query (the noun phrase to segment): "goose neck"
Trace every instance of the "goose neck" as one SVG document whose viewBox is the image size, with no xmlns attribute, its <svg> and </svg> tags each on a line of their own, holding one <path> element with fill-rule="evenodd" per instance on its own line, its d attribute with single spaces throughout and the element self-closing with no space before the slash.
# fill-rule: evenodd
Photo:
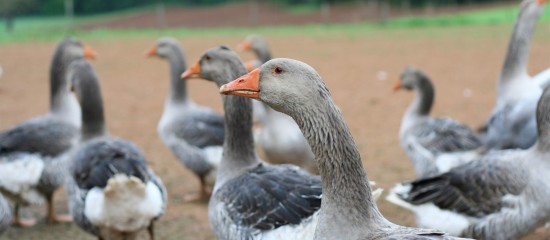
<svg viewBox="0 0 550 240">
<path fill-rule="evenodd" d="M 226 169 L 235 169 L 236 172 L 246 166 L 250 166 L 258 162 L 255 152 L 255 148 L 252 127 L 253 123 L 252 118 L 252 100 L 248 98 L 236 96 L 222 96 L 223 103 L 225 114 L 225 124 L 224 153 L 224 157 L 222 161 L 222 167 Z M 230 67 L 226 73 L 218 76 L 213 79 L 219 87 L 247 73 L 245 68 L 239 60 L 235 65 Z"/>
<path fill-rule="evenodd" d="M 187 81 L 182 81 L 180 78 L 181 74 L 186 70 L 186 66 L 182 51 L 176 51 L 168 58 L 170 65 L 170 81 L 169 100 L 175 102 L 183 102 L 187 101 Z"/>
<path fill-rule="evenodd" d="M 520 10 L 511 37 L 503 66 L 499 83 L 505 83 L 513 80 L 522 75 L 527 75 L 527 67 L 530 44 L 531 39 L 536 26 L 537 21 L 542 11 L 541 11 L 539 6 L 524 5 Z"/>
<path fill-rule="evenodd" d="M 383 219 L 374 202 L 367 175 L 363 167 L 360 155 L 348 127 L 344 121 L 342 115 L 330 97 L 314 101 L 314 106 L 304 107 L 293 117 L 308 141 L 318 163 L 323 185 L 323 197 L 322 201 L 323 209 L 327 209 L 324 213 L 329 219 L 331 214 L 347 213 L 346 217 L 351 223 L 359 219 L 363 221 L 369 221 Z M 339 218 L 343 216 L 333 216 Z"/>
</svg>

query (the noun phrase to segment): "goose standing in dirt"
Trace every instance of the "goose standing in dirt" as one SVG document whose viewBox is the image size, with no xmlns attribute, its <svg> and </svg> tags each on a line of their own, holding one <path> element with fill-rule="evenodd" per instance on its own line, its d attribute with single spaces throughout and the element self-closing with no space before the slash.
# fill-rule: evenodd
<svg viewBox="0 0 550 240">
<path fill-rule="evenodd" d="M 262 125 L 258 138 L 258 142 L 263 151 L 268 162 L 276 164 L 290 163 L 302 167 L 311 173 L 318 174 L 318 167 L 314 160 L 314 155 L 311 149 L 299 128 L 293 119 L 287 115 L 281 113 L 272 109 L 264 103 L 254 104 L 254 112 L 260 112 L 256 115 Z M 246 66 L 249 71 L 270 60 L 271 60 L 271 54 L 267 42 L 259 36 L 250 34 L 240 46 L 240 50 L 251 50 L 255 52 L 259 61 L 257 66 L 250 65 Z"/>
<path fill-rule="evenodd" d="M 224 145 L 224 153 L 212 196 L 209 203 L 209 221 L 218 239 L 311 239 L 314 235 L 308 235 L 315 226 L 314 216 L 320 206 L 321 200 L 321 182 L 319 176 L 313 176 L 293 165 L 267 165 L 258 158 L 255 152 L 254 141 L 252 133 L 252 104 L 250 99 L 234 96 L 223 97 L 225 113 L 226 131 Z M 198 63 L 183 74 L 183 78 L 203 78 L 214 82 L 220 86 L 248 72 L 236 54 L 224 46 L 205 51 Z M 302 231 L 309 228 L 310 232 Z"/>
<path fill-rule="evenodd" d="M 209 198 L 216 174 L 216 170 L 219 166 L 221 159 L 223 139 L 224 137 L 224 121 L 222 116 L 207 108 L 195 104 L 187 95 L 187 85 L 185 81 L 181 81 L 180 77 L 186 68 L 183 51 L 177 40 L 167 37 L 163 37 L 158 40 L 157 45 L 147 52 L 148 56 L 157 56 L 168 60 L 170 64 L 170 91 L 164 106 L 164 112 L 158 126 L 158 132 L 164 143 L 181 162 L 189 169 L 196 174 L 200 181 L 201 187 L 199 196 L 186 198 L 187 202 L 195 199 L 206 200 Z"/>
<path fill-rule="evenodd" d="M 507 53 L 498 83 L 497 90 L 497 99 L 496 104 L 487 123 L 484 144 L 489 149 L 508 149 L 519 148 L 526 149 L 533 145 L 537 137 L 535 114 L 537 102 L 542 93 L 541 85 L 545 85 L 546 80 L 537 80 L 530 77 L 527 72 L 527 67 L 530 45 L 530 41 L 536 26 L 537 21 L 544 9 L 547 0 L 525 0 L 521 2 L 520 9 L 508 48 Z M 545 77 L 541 75 L 539 79 Z"/>
<path fill-rule="evenodd" d="M 81 124 L 80 113 L 80 106 L 70 91 L 68 82 L 65 75 L 69 64 L 74 61 L 85 57 L 92 58 L 96 56 L 95 52 L 75 38 L 68 37 L 61 41 L 56 48 L 50 67 L 50 109 L 48 114 L 28 120 L 0 133 L 0 191 L 8 198 L 14 201 L 15 205 L 14 216 L 14 224 L 21 226 L 30 226 L 35 224 L 35 220 L 29 219 L 21 219 L 19 212 L 21 205 L 36 204 L 47 202 L 47 222 L 51 224 L 57 222 L 71 220 L 66 216 L 56 215 L 53 199 L 54 193 L 65 181 L 68 161 L 64 155 L 78 139 L 78 130 Z"/>
<path fill-rule="evenodd" d="M 388 200 L 413 211 L 416 215 L 418 224 L 423 227 L 430 227 L 444 230 L 452 234 L 479 239 L 517 239 L 529 233 L 550 220 L 550 209 L 548 205 L 550 194 L 550 89 L 547 88 L 540 99 L 537 109 L 538 140 L 531 148 L 525 149 L 492 151 L 487 155 L 480 159 L 455 168 L 448 172 L 434 177 L 421 179 L 397 185 L 393 190 Z"/>
<path fill-rule="evenodd" d="M 322 206 L 316 218 L 317 222 L 314 228 L 303 229 L 303 231 L 315 231 L 314 239 L 455 239 L 439 231 L 411 228 L 395 225 L 384 218 L 377 208 L 366 173 L 363 168 L 360 156 L 348 127 L 344 121 L 341 113 L 333 101 L 329 91 L 315 70 L 305 63 L 290 59 L 273 59 L 264 64 L 259 68 L 221 87 L 219 92 L 229 95 L 241 96 L 258 99 L 267 104 L 274 109 L 289 115 L 295 120 L 309 142 L 318 162 L 323 186 Z M 290 237 L 283 237 L 287 239 L 299 239 Z"/>
<path fill-rule="evenodd" d="M 13 217 L 10 207 L 7 201 L 1 193 L 0 196 L 0 237 L 2 234 L 10 225 L 12 223 Z"/>
<path fill-rule="evenodd" d="M 163 214 L 166 206 L 166 189 L 160 180 L 147 165 L 147 162 L 142 152 L 131 142 L 108 135 L 105 123 L 100 87 L 96 74 L 90 65 L 84 61 L 77 61 L 70 65 L 70 77 L 77 97 L 82 107 L 82 126 L 80 143 L 71 152 L 70 157 L 72 164 L 67 184 L 70 210 L 77 225 L 86 231 L 102 239 L 135 239 L 146 229 L 149 233 L 149 239 L 154 239 L 153 222 Z"/>
<path fill-rule="evenodd" d="M 435 90 L 431 81 L 424 73 L 417 69 L 412 67 L 407 67 L 403 72 L 400 79 L 394 87 L 395 90 L 404 89 L 416 91 L 416 96 L 414 100 L 408 108 L 403 117 L 399 134 L 401 146 L 412 161 L 416 171 L 417 177 L 425 177 L 432 176 L 447 171 L 451 168 L 462 164 L 478 156 L 476 149 L 481 147 L 481 142 L 469 128 L 449 118 L 434 118 L 429 116 L 435 97 Z"/>
</svg>

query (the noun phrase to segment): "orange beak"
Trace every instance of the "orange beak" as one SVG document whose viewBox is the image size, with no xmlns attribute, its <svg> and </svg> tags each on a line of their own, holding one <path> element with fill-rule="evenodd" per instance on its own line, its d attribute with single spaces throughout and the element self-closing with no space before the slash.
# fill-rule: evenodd
<svg viewBox="0 0 550 240">
<path fill-rule="evenodd" d="M 247 69 L 248 72 L 250 72 L 254 70 L 256 66 L 255 67 L 254 61 L 249 61 L 244 64 L 246 69 Z"/>
<path fill-rule="evenodd" d="M 243 51 L 250 50 L 252 47 L 252 45 L 250 41 L 246 40 L 244 41 L 240 44 L 239 45 L 238 47 L 239 51 Z"/>
<path fill-rule="evenodd" d="M 547 0 L 537 0 L 537 2 L 539 5 L 543 5 L 547 3 Z"/>
<path fill-rule="evenodd" d="M 98 54 L 88 45 L 86 44 L 84 44 L 84 57 L 90 59 L 96 59 Z"/>
<path fill-rule="evenodd" d="M 156 55 L 157 49 L 156 47 L 152 47 L 151 49 L 145 52 L 146 57 L 152 57 Z"/>
<path fill-rule="evenodd" d="M 247 74 L 242 76 L 237 79 L 222 86 L 221 85 L 220 92 L 221 94 L 228 95 L 241 96 L 255 99 L 259 99 L 259 84 L 260 70 L 261 69 L 257 68 Z"/>
<path fill-rule="evenodd" d="M 394 84 L 393 89 L 395 91 L 396 91 L 400 89 L 401 88 L 401 84 L 400 81 L 398 81 Z"/>
<path fill-rule="evenodd" d="M 200 78 L 200 62 L 196 62 L 192 67 L 188 69 L 181 75 L 181 79 L 187 79 Z"/>
</svg>

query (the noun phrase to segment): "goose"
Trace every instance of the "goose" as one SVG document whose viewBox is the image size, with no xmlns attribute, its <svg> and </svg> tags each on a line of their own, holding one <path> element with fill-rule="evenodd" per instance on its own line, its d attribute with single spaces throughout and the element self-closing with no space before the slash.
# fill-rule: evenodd
<svg viewBox="0 0 550 240">
<path fill-rule="evenodd" d="M 62 40 L 57 46 L 50 66 L 50 109 L 48 114 L 30 119 L 0 133 L 0 191 L 8 198 L 14 201 L 14 224 L 24 227 L 32 226 L 37 222 L 33 219 L 21 219 L 19 212 L 21 205 L 40 204 L 47 201 L 47 219 L 48 224 L 70 221 L 69 216 L 57 215 L 54 208 L 53 199 L 54 193 L 65 181 L 67 162 L 65 153 L 71 148 L 78 138 L 78 130 L 81 124 L 80 115 L 80 107 L 74 96 L 70 93 L 69 84 L 65 76 L 69 64 L 73 61 L 84 58 L 95 58 L 96 54 L 91 48 L 75 38 L 69 37 Z"/>
<path fill-rule="evenodd" d="M 67 188 L 70 211 L 78 226 L 101 239 L 135 239 L 144 230 L 148 230 L 150 239 L 154 239 L 153 222 L 162 215 L 166 206 L 166 190 L 161 181 L 148 166 L 144 155 L 137 146 L 131 142 L 109 135 L 105 124 L 100 86 L 94 70 L 86 61 L 79 60 L 72 63 L 70 67 L 70 78 L 73 88 L 82 108 L 82 125 L 80 141 L 70 153 L 72 164 L 70 168 L 70 176 L 67 181 Z"/>
<path fill-rule="evenodd" d="M 155 47 L 148 51 L 147 56 L 157 56 L 168 60 L 170 64 L 170 91 L 164 105 L 164 111 L 158 126 L 158 134 L 164 143 L 180 161 L 198 177 L 200 182 L 200 194 L 197 196 L 186 196 L 184 201 L 201 200 L 208 200 L 216 175 L 216 171 L 221 161 L 222 147 L 224 136 L 224 117 L 208 108 L 195 104 L 187 95 L 187 86 L 186 82 L 180 80 L 180 75 L 185 71 L 186 67 L 182 48 L 176 39 L 168 37 L 164 37 L 159 39 Z"/>
<path fill-rule="evenodd" d="M 401 127 L 399 132 L 400 144 L 412 161 L 418 177 L 426 177 L 447 171 L 454 166 L 460 165 L 467 161 L 477 157 L 478 153 L 477 149 L 483 145 L 474 133 L 468 127 L 448 118 L 434 118 L 429 115 L 434 101 L 435 89 L 429 77 L 419 70 L 410 66 L 405 69 L 401 75 L 400 81 L 396 82 L 394 90 L 404 89 L 409 90 L 414 90 L 416 93 L 416 97 L 410 105 L 404 115 L 401 123 Z"/>
<path fill-rule="evenodd" d="M 314 155 L 302 133 L 293 119 L 287 115 L 281 113 L 260 102 L 260 104 L 255 104 L 253 108 L 256 116 L 259 120 L 262 126 L 257 138 L 260 146 L 263 151 L 268 162 L 276 164 L 290 163 L 301 167 L 314 174 L 318 174 L 318 169 L 314 159 Z M 256 62 L 249 62 L 245 65 L 249 71 L 270 60 L 271 54 L 267 42 L 261 37 L 257 35 L 250 35 L 238 46 L 242 51 L 249 50 L 254 51 L 258 58 Z"/>
<path fill-rule="evenodd" d="M 0 236 L 3 234 L 10 225 L 12 221 L 13 216 L 10 208 L 7 201 L 1 193 L 0 196 Z"/>
<path fill-rule="evenodd" d="M 276 110 L 289 115 L 295 120 L 307 139 L 318 163 L 323 189 L 321 208 L 318 212 L 318 219 L 314 229 L 308 229 L 314 232 L 314 239 L 456 239 L 440 231 L 405 227 L 396 225 L 385 219 L 378 209 L 356 145 L 339 109 L 334 102 L 328 89 L 316 71 L 310 66 L 302 62 L 291 59 L 279 58 L 268 61 L 259 68 L 224 85 L 219 89 L 222 94 L 246 97 L 260 100 Z M 284 239 L 297 239 L 289 236 Z"/>
<path fill-rule="evenodd" d="M 218 239 L 311 239 L 313 235 L 307 235 L 308 231 L 299 231 L 305 229 L 314 229 L 315 225 L 314 215 L 320 207 L 321 199 L 321 182 L 319 177 L 311 175 L 294 165 L 269 165 L 262 162 L 257 156 L 254 149 L 254 141 L 252 133 L 252 109 L 251 100 L 244 97 L 228 96 L 223 98 L 225 112 L 226 132 L 224 141 L 223 158 L 217 175 L 213 193 L 209 203 L 208 214 L 210 224 Z M 215 82 L 219 87 L 247 72 L 243 64 L 235 53 L 225 46 L 220 46 L 204 52 L 199 61 L 181 76 L 186 79 L 200 78 Z"/>
<path fill-rule="evenodd" d="M 531 38 L 535 29 L 537 21 L 544 9 L 546 0 L 525 0 L 520 3 L 520 8 L 516 23 L 513 31 L 504 63 L 498 80 L 496 105 L 493 109 L 486 126 L 486 132 L 483 141 L 488 149 L 508 149 L 517 148 L 526 149 L 533 145 L 537 137 L 535 114 L 537 102 L 542 93 L 541 82 L 533 81 L 527 72 L 527 65 Z"/>
<path fill-rule="evenodd" d="M 453 234 L 480 239 L 517 239 L 529 233 L 550 220 L 550 210 L 547 203 L 550 198 L 550 173 L 550 163 L 548 159 L 550 155 L 550 100 L 550 89 L 546 88 L 537 106 L 537 128 L 538 138 L 536 143 L 529 149 L 515 149 L 492 151 L 482 158 L 465 164 L 440 175 L 399 184 L 392 189 L 391 196 L 396 204 L 411 210 L 415 213 L 419 225 L 426 227 L 437 227 Z"/>
</svg>

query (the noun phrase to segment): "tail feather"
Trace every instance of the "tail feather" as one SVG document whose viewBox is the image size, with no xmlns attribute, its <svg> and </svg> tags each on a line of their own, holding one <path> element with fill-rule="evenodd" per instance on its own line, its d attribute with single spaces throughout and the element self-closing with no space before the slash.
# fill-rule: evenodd
<svg viewBox="0 0 550 240">
<path fill-rule="evenodd" d="M 14 154 L 10 155 L 7 155 L 0 157 L 0 189 L 9 196 L 34 204 L 40 204 L 44 202 L 43 197 L 34 188 L 39 182 L 45 166 L 41 155 L 35 154 Z"/>
<path fill-rule="evenodd" d="M 387 194 L 386 199 L 387 201 L 396 205 L 412 211 L 415 207 L 410 203 L 404 200 L 408 195 L 411 189 L 411 185 L 404 183 L 406 184 L 398 184 L 390 190 L 388 196 Z"/>
<path fill-rule="evenodd" d="M 154 218 L 161 214 L 163 206 L 163 199 L 161 191 L 156 185 L 151 182 L 144 183 L 139 178 L 122 174 L 116 174 L 108 180 L 107 186 L 103 189 L 97 187 L 90 190 L 85 199 L 85 215 L 92 223 L 98 226 L 113 228 L 120 231 L 135 231 L 148 226 Z"/>
</svg>

